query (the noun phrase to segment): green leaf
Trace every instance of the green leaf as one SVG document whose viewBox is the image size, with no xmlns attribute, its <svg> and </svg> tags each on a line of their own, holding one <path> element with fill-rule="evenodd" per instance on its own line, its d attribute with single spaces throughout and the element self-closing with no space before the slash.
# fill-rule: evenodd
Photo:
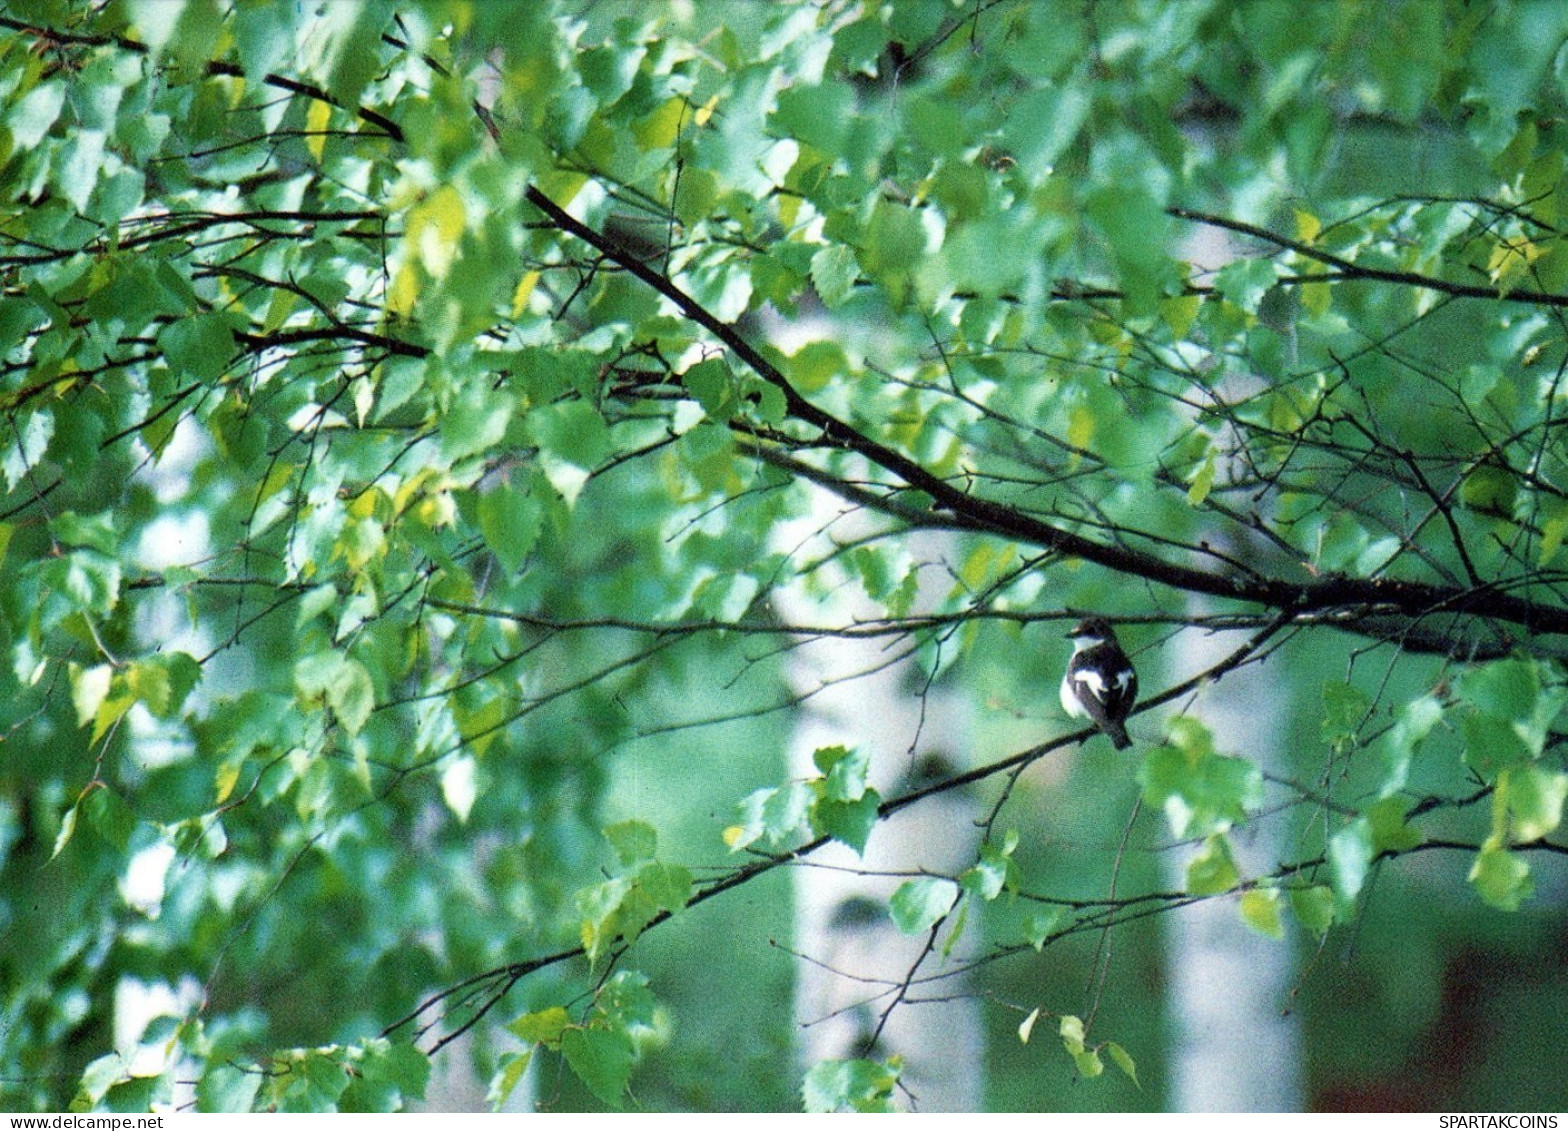
<svg viewBox="0 0 1568 1131">
<path fill-rule="evenodd" d="M 135 815 L 120 796 L 112 790 L 105 787 L 92 789 L 78 807 L 84 811 L 90 826 L 110 847 L 122 854 L 128 852 L 138 823 Z"/>
<path fill-rule="evenodd" d="M 477 506 L 478 525 L 487 545 L 495 554 L 503 569 L 512 575 L 517 572 L 537 546 L 543 523 L 543 507 L 532 494 L 503 484 L 481 494 Z"/>
<path fill-rule="evenodd" d="M 356 734 L 363 728 L 374 708 L 374 688 L 369 672 L 362 664 L 338 651 L 328 651 L 305 657 L 296 662 L 293 671 L 295 686 L 304 706 L 308 709 L 323 702 L 332 709 L 338 719 L 351 734 Z"/>
<path fill-rule="evenodd" d="M 1058 1032 L 1066 1052 L 1075 1057 L 1084 1051 L 1086 1031 L 1082 1018 L 1075 1015 L 1064 1015 L 1059 1019 Z"/>
<path fill-rule="evenodd" d="M 492 1111 L 499 1111 L 506 1107 L 517 1088 L 523 1081 L 532 1062 L 534 1049 L 530 1048 L 520 1053 L 506 1053 L 500 1057 L 497 1070 L 492 1077 L 486 1098 Z"/>
<path fill-rule="evenodd" d="M 994 900 L 1006 887 L 1016 867 L 1011 858 L 1011 847 L 987 843 L 982 845 L 977 863 L 959 876 L 958 883 L 964 891 L 986 901 Z M 1016 834 L 1012 838 L 1016 844 Z"/>
<path fill-rule="evenodd" d="M 172 368 L 199 381 L 213 381 L 225 372 L 236 353 L 234 337 L 229 323 L 225 316 L 215 313 L 204 313 L 172 321 L 158 333 L 157 345 Z"/>
<path fill-rule="evenodd" d="M 1362 816 L 1330 837 L 1327 854 L 1332 884 L 1341 908 L 1346 909 L 1353 905 L 1362 888 L 1374 857 L 1374 852 L 1369 822 Z"/>
<path fill-rule="evenodd" d="M 204 1113 L 246 1113 L 251 1111 L 262 1082 L 262 1074 L 227 1063 L 209 1063 L 201 1073 L 196 1090 L 197 1110 Z"/>
<path fill-rule="evenodd" d="M 1520 843 L 1527 843 L 1546 837 L 1561 825 L 1565 801 L 1568 797 L 1568 773 L 1549 770 L 1543 766 L 1532 764 L 1503 771 L 1497 787 L 1506 792 L 1508 809 L 1512 819 L 1513 834 Z M 1507 779 L 1506 787 L 1502 779 L 1505 775 Z"/>
<path fill-rule="evenodd" d="M 475 382 L 469 385 L 440 418 L 441 454 L 446 461 L 455 462 L 491 450 L 505 437 L 514 407 L 514 399 Z"/>
<path fill-rule="evenodd" d="M 1477 712 L 1505 720 L 1523 722 L 1532 719 L 1542 687 L 1541 671 L 1535 662 L 1522 659 L 1507 659 L 1474 666 L 1464 670 L 1455 682 L 1455 690 L 1462 701 Z"/>
<path fill-rule="evenodd" d="M 80 213 L 88 213 L 91 199 L 105 167 L 105 145 L 107 138 L 105 131 L 94 129 L 79 129 L 72 132 L 61 148 L 53 170 L 53 180 L 61 195 Z"/>
<path fill-rule="evenodd" d="M 49 524 L 51 534 L 57 541 L 70 546 L 85 546 L 111 556 L 119 551 L 119 536 L 114 527 L 114 515 L 107 513 L 92 515 L 81 515 L 71 511 L 65 511 L 53 518 Z"/>
<path fill-rule="evenodd" d="M 788 373 L 792 383 L 800 392 L 808 394 L 820 391 L 849 369 L 849 362 L 838 342 L 820 341 L 805 344 L 790 357 Z"/>
<path fill-rule="evenodd" d="M 1148 753 L 1138 773 L 1145 803 L 1164 811 L 1174 836 L 1180 839 L 1222 832 L 1245 820 L 1249 811 L 1262 803 L 1263 787 L 1261 771 L 1249 761 L 1216 753 L 1207 730 L 1192 718 L 1179 718 L 1171 723 L 1171 742 Z"/>
<path fill-rule="evenodd" d="M 807 783 L 797 782 L 781 788 L 767 788 L 756 790 L 741 802 L 741 823 L 724 829 L 723 838 L 732 851 L 739 851 L 763 839 L 774 845 L 784 844 L 809 825 L 815 793 Z"/>
<path fill-rule="evenodd" d="M 638 887 L 660 911 L 678 912 L 690 900 L 694 887 L 691 873 L 683 866 L 661 862 L 650 862 L 638 872 Z"/>
<path fill-rule="evenodd" d="M 1510 912 L 1517 911 L 1523 902 L 1534 895 L 1534 883 L 1528 863 L 1520 856 L 1499 846 L 1486 846 L 1477 854 L 1468 877 L 1469 881 L 1484 900 L 1493 907 Z"/>
<path fill-rule="evenodd" d="M 1025 940 L 1037 951 L 1041 950 L 1044 944 L 1060 923 L 1063 916 L 1062 907 L 1046 905 L 1032 909 L 1025 918 L 1023 927 Z"/>
<path fill-rule="evenodd" d="M 431 1060 L 411 1044 L 380 1039 L 365 1042 L 363 1056 L 358 1065 L 359 1076 L 369 1083 L 385 1085 L 387 1107 L 378 1107 L 374 1110 L 396 1110 L 409 1100 L 424 1099 L 431 1071 Z"/>
<path fill-rule="evenodd" d="M 1435 696 L 1427 695 L 1411 700 L 1402 706 L 1393 724 L 1380 738 L 1373 751 L 1374 761 L 1382 769 L 1379 797 L 1388 798 L 1404 788 L 1408 781 L 1410 767 L 1417 749 L 1444 714 L 1442 705 Z"/>
<path fill-rule="evenodd" d="M 527 431 L 542 452 L 585 470 L 592 470 L 608 456 L 611 450 L 610 433 L 604 419 L 591 405 L 579 400 L 569 400 L 535 408 L 527 415 Z"/>
<path fill-rule="evenodd" d="M 1206 838 L 1202 850 L 1187 863 L 1184 889 L 1191 895 L 1198 896 L 1222 894 L 1233 890 L 1240 882 L 1240 875 L 1234 861 L 1228 838 L 1222 834 L 1216 833 Z"/>
<path fill-rule="evenodd" d="M 1465 476 L 1460 489 L 1460 498 L 1464 505 L 1475 511 L 1505 518 L 1512 517 L 1518 493 L 1519 484 L 1517 475 L 1508 468 L 1489 463 L 1482 463 Z"/>
<path fill-rule="evenodd" d="M 1510 768 L 1521 768 L 1531 762 L 1537 754 L 1511 721 L 1490 714 L 1470 713 L 1460 719 L 1460 729 L 1464 739 L 1463 760 L 1486 780 L 1491 781 Z"/>
<path fill-rule="evenodd" d="M 562 1037 L 561 1048 L 567 1063 L 575 1074 L 596 1097 L 613 1107 L 621 1106 L 635 1060 L 635 1051 L 629 1034 L 623 1031 L 599 1028 L 574 1028 L 567 1029 Z"/>
<path fill-rule="evenodd" d="M 900 1059 L 892 1056 L 885 1063 L 863 1059 L 818 1062 L 809 1069 L 803 1081 L 802 1096 L 805 1111 L 809 1113 L 825 1113 L 841 1111 L 886 1113 L 893 1110 L 893 1098 L 902 1066 Z"/>
<path fill-rule="evenodd" d="M 892 920 L 900 932 L 907 934 L 918 934 L 927 931 L 951 911 L 960 893 L 959 886 L 951 880 L 939 877 L 919 877 L 904 882 L 894 891 L 889 904 Z"/>
<path fill-rule="evenodd" d="M 1333 923 L 1335 916 L 1335 900 L 1333 888 L 1319 884 L 1290 890 L 1292 912 L 1305 928 L 1321 937 Z"/>
<path fill-rule="evenodd" d="M 779 94 L 776 111 L 770 116 L 770 124 L 777 136 L 794 138 L 833 155 L 843 155 L 845 139 L 856 117 L 854 91 L 849 85 L 831 84 L 793 86 Z"/>
<path fill-rule="evenodd" d="M 78 725 L 85 726 L 96 718 L 110 691 L 113 677 L 113 668 L 106 663 L 84 669 L 72 664 L 68 670 L 73 704 L 76 708 Z"/>
<path fill-rule="evenodd" d="M 1214 276 L 1214 288 L 1229 301 L 1245 310 L 1256 312 L 1261 304 L 1266 293 L 1276 285 L 1279 270 L 1273 258 L 1238 258 L 1220 269 Z"/>
<path fill-rule="evenodd" d="M 346 1066 L 337 1058 L 336 1049 L 307 1051 L 299 1065 L 299 1071 L 311 1089 L 318 1093 L 325 1103 L 334 1103 L 351 1081 Z"/>
<path fill-rule="evenodd" d="M 1415 804 L 1410 798 L 1401 796 L 1386 797 L 1368 808 L 1366 816 L 1374 853 L 1407 851 L 1419 845 L 1424 839 L 1421 832 L 1407 822 L 1407 815 Z"/>
<path fill-rule="evenodd" d="M 1122 1046 L 1115 1042 L 1107 1042 L 1104 1047 L 1114 1064 L 1137 1086 L 1141 1089 L 1141 1085 L 1138 1080 L 1135 1063 L 1132 1057 Z"/>
<path fill-rule="evenodd" d="M 1195 508 L 1202 506 L 1212 489 L 1216 473 L 1215 452 L 1211 449 L 1207 454 L 1203 462 L 1192 476 L 1187 495 L 1188 504 Z"/>
<path fill-rule="evenodd" d="M 100 1103 L 103 1108 L 112 1112 L 140 1113 L 152 1110 L 154 1104 L 167 1089 L 165 1082 L 160 1076 L 133 1077 L 111 1087 Z"/>
<path fill-rule="evenodd" d="M 651 825 L 639 820 L 627 820 L 604 827 L 604 835 L 614 849 L 622 866 L 629 866 L 654 859 L 657 846 L 657 832 Z"/>
<path fill-rule="evenodd" d="M 734 379 L 728 365 L 723 358 L 713 357 L 700 362 L 684 371 L 681 378 L 683 384 L 701 406 L 708 417 L 715 420 L 725 419 L 734 409 Z"/>
<path fill-rule="evenodd" d="M 201 678 L 201 668 L 195 659 L 185 652 L 172 651 L 145 658 L 128 665 L 125 672 L 126 689 L 156 717 L 166 719 L 178 717 L 187 698 Z"/>
<path fill-rule="evenodd" d="M 1532 761 L 1541 755 L 1553 724 L 1568 700 L 1568 689 L 1544 674 L 1538 662 L 1521 658 L 1496 661 L 1467 669 L 1455 682 L 1455 689 L 1464 709 L 1460 727 L 1465 739 L 1464 761 L 1489 781 L 1503 770 Z"/>
<path fill-rule="evenodd" d="M 53 861 L 71 841 L 75 832 L 80 805 L 73 805 L 64 815 L 55 839 L 49 859 Z"/>
<path fill-rule="evenodd" d="M 1360 728 L 1368 718 L 1371 704 L 1367 696 L 1351 684 L 1337 681 L 1325 681 L 1322 692 L 1323 716 L 1321 727 L 1322 738 L 1339 753 L 1353 745 Z"/>
<path fill-rule="evenodd" d="M 863 752 L 839 746 L 821 748 L 813 753 L 813 763 L 823 775 L 822 783 L 823 797 L 835 801 L 851 801 L 859 799 L 866 790 L 869 770 L 869 760 Z"/>
<path fill-rule="evenodd" d="M 879 280 L 895 305 L 901 305 L 909 284 L 926 253 L 927 235 L 919 214 L 905 205 L 880 197 L 873 209 L 858 256 L 861 267 L 869 275 Z"/>
<path fill-rule="evenodd" d="M 863 855 L 870 833 L 877 822 L 880 799 L 876 791 L 868 788 L 860 797 L 852 801 L 841 801 L 826 797 L 819 798 L 812 808 L 812 828 L 816 833 L 833 837 Z"/>
<path fill-rule="evenodd" d="M 1170 224 L 1162 205 L 1149 190 L 1146 183 L 1160 180 L 1151 169 L 1144 168 L 1142 158 L 1136 158 L 1129 168 L 1101 178 L 1088 195 L 1085 205 L 1086 214 L 1110 249 L 1116 264 L 1118 279 L 1134 312 L 1156 312 L 1165 273 L 1170 271 L 1169 261 L 1161 250 Z"/>
<path fill-rule="evenodd" d="M 843 245 L 832 245 L 818 250 L 811 259 L 810 274 L 813 286 L 824 305 L 830 309 L 835 309 L 843 305 L 852 294 L 859 275 L 859 264 L 853 249 Z M 809 386 L 803 386 L 803 391 L 809 391 Z"/>
<path fill-rule="evenodd" d="M 567 1010 L 559 1006 L 553 1006 L 543 1010 L 529 1013 L 515 1019 L 504 1028 L 526 1044 L 541 1044 L 550 1048 L 558 1048 L 561 1040 L 571 1023 Z"/>
<path fill-rule="evenodd" d="M 58 118 L 64 105 L 66 84 L 47 82 L 35 86 L 12 104 L 6 120 L 11 133 L 12 145 L 19 151 L 31 150 L 39 144 Z"/>
<path fill-rule="evenodd" d="M 1074 1055 L 1073 1059 L 1078 1072 L 1083 1078 L 1092 1079 L 1099 1077 L 1103 1072 L 1104 1065 L 1098 1051 L 1086 1049 Z"/>
<path fill-rule="evenodd" d="M 1087 85 L 1079 80 L 1056 84 L 1041 84 L 1018 99 L 1004 119 L 1003 142 L 1031 178 L 1043 179 L 1066 147 L 1072 143 L 1087 119 L 1092 104 Z"/>
<path fill-rule="evenodd" d="M 473 757 L 465 754 L 448 759 L 442 768 L 440 775 L 442 797 L 447 807 L 458 819 L 460 823 L 466 824 L 477 796 L 477 765 Z"/>
</svg>

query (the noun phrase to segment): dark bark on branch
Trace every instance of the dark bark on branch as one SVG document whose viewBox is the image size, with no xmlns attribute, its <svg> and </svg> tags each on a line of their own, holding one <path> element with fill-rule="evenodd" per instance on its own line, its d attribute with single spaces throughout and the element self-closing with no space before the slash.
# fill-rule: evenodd
<svg viewBox="0 0 1568 1131">
<path fill-rule="evenodd" d="M 859 455 L 931 498 L 931 510 L 946 512 L 953 517 L 944 525 L 1032 544 L 1187 593 L 1202 594 L 1301 613 L 1347 608 L 1378 609 L 1415 618 L 1449 611 L 1510 622 L 1533 632 L 1568 633 L 1568 609 L 1518 598 L 1487 585 L 1466 588 L 1387 578 L 1328 577 L 1308 583 L 1227 575 L 1190 568 L 1152 555 L 1095 541 L 955 487 L 916 462 L 812 404 L 733 325 L 721 321 L 668 277 L 610 238 L 569 214 L 533 185 L 526 190 L 527 200 L 562 231 L 578 238 L 658 292 L 694 322 L 712 334 L 757 375 L 782 391 L 791 417 L 818 430 L 836 448 Z"/>
</svg>

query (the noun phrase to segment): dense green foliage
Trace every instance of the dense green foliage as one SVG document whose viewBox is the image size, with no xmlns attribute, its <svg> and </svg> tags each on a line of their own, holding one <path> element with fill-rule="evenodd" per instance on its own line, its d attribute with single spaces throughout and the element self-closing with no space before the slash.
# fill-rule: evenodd
<svg viewBox="0 0 1568 1131">
<path fill-rule="evenodd" d="M 1257 932 L 1319 944 L 1387 907 L 1414 907 L 1396 930 L 1436 934 L 1432 899 L 1472 904 L 1496 935 L 1526 940 L 1563 845 L 1562 634 L 1568 633 L 1567 8 L 1544 3 L 943 0 L 691 3 L 354 3 L 7 0 L 0 45 L 0 1106 L 137 1109 L 188 1097 L 202 1109 L 389 1109 L 423 1094 L 433 1049 L 471 1026 L 500 1098 L 541 1058 L 553 1103 L 674 1105 L 880 1107 L 897 1097 L 897 1064 L 832 1062 L 787 1072 L 788 970 L 767 939 L 788 929 L 784 867 L 834 839 L 860 848 L 888 815 L 964 786 L 992 808 L 970 868 L 909 881 L 888 912 L 910 934 L 964 921 L 983 978 L 1068 952 L 1120 916 L 1134 936 L 1189 899 L 1227 899 Z M 792 693 L 779 668 L 796 638 L 874 636 L 994 713 L 964 765 L 908 794 L 879 796 L 852 741 L 818 751 L 816 776 L 789 781 L 781 753 Z M 1089 608 L 1117 620 L 1145 675 L 1135 752 L 1112 759 L 1090 746 L 1069 780 L 1076 804 L 1045 798 L 1016 772 L 1085 738 L 1056 711 L 1064 625 Z M 1010 1052 L 1101 1079 L 1051 1103 L 1158 1103 L 1157 1037 L 1107 999 L 1105 1025 L 1027 968 L 995 1024 L 1035 1035 Z M 1254 751 L 1215 748 L 1201 689 L 1269 676 L 1291 684 L 1290 774 L 1262 772 Z M 1042 807 L 1059 843 L 1115 844 L 1141 789 L 1140 842 L 1202 844 L 1180 892 L 1131 860 L 1111 900 L 1105 851 L 1043 851 Z M 773 598 L 854 589 L 879 611 L 874 620 L 785 622 Z M 1290 822 L 1292 852 L 1255 875 L 1239 868 L 1231 837 L 1263 817 Z M 115 1049 L 115 1000 L 132 984 L 168 990 L 168 1013 Z M 717 1019 L 670 1021 L 683 961 L 724 1000 Z M 1221 630 L 1234 644 L 1215 668 L 1182 663 L 1184 634 Z M 1462 860 L 1433 890 L 1398 861 Z M 679 950 L 682 923 L 726 943 Z M 908 537 L 943 532 L 940 560 Z M 736 1078 L 696 1085 L 719 1058 Z"/>
</svg>

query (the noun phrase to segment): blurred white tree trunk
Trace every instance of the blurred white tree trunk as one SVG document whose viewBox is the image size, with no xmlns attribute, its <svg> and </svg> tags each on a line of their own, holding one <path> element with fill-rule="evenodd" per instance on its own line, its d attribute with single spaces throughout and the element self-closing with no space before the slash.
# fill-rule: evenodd
<svg viewBox="0 0 1568 1131">
<path fill-rule="evenodd" d="M 923 987 L 919 980 L 946 970 L 967 950 L 962 942 L 951 958 L 927 952 L 928 937 L 901 935 L 890 921 L 886 901 L 901 882 L 920 869 L 952 875 L 972 864 L 978 843 L 977 812 L 969 797 L 950 793 L 922 802 L 877 825 L 862 859 L 842 845 L 832 845 L 795 872 L 797 976 L 796 1011 L 805 1066 L 827 1059 L 904 1057 L 904 1103 L 920 1111 L 976 1111 L 983 1102 L 983 1039 L 977 1002 L 966 996 L 967 979 L 953 978 Z M 923 677 L 912 659 L 888 664 L 904 641 L 820 639 L 805 644 L 793 654 L 788 675 L 797 693 L 810 696 L 798 716 L 790 757 L 794 776 L 814 777 L 813 752 L 824 746 L 843 745 L 865 751 L 870 757 L 872 785 L 884 799 L 945 775 L 964 762 L 968 750 L 969 706 L 961 694 L 923 689 Z M 797 593 L 779 601 L 783 615 L 804 621 L 874 616 L 879 612 L 852 582 L 825 604 Z M 857 518 L 835 518 L 838 501 L 824 497 L 811 522 L 841 540 L 856 536 Z M 913 553 L 922 560 L 939 561 L 943 542 L 933 538 L 914 542 Z M 913 969 L 917 978 L 898 999 Z M 926 569 L 933 580 L 945 570 Z"/>
<path fill-rule="evenodd" d="M 1263 937 L 1243 925 L 1234 898 L 1208 900 L 1165 916 L 1169 1007 L 1172 1023 L 1169 1107 L 1182 1112 L 1286 1112 L 1304 1109 L 1301 1025 L 1283 1010 L 1294 982 L 1295 950 L 1289 932 L 1283 941 Z M 1217 749 L 1250 759 L 1267 772 L 1279 769 L 1283 718 L 1287 705 L 1273 670 L 1255 665 L 1207 688 L 1196 712 L 1213 734 Z M 1236 862 L 1243 875 L 1255 875 L 1286 855 L 1283 822 L 1264 821 L 1233 834 Z M 1185 669 L 1197 671 L 1221 661 L 1237 644 L 1232 636 L 1198 636 L 1184 651 Z M 1179 890 L 1193 849 L 1167 855 L 1167 883 Z"/>
<path fill-rule="evenodd" d="M 1234 899 L 1209 900 L 1166 916 L 1169 1007 L 1172 1023 L 1170 1107 L 1179 1112 L 1301 1111 L 1304 1101 L 1302 1042 L 1298 1018 L 1283 1011 L 1294 983 L 1295 953 L 1289 933 L 1282 942 L 1264 938 L 1243 925 Z M 1266 772 L 1282 770 L 1283 718 L 1289 707 L 1276 668 L 1252 666 L 1205 689 L 1198 711 L 1220 750 L 1250 759 Z M 1255 875 L 1287 855 L 1282 823 L 1262 821 L 1233 836 L 1237 864 L 1243 875 Z M 1201 229 L 1185 246 L 1185 257 L 1200 271 L 1213 271 L 1240 256 L 1241 248 L 1221 232 Z M 1233 637 L 1188 633 L 1183 670 L 1201 670 L 1222 660 L 1237 644 Z M 1180 890 L 1191 852 L 1168 853 L 1168 883 Z"/>
</svg>

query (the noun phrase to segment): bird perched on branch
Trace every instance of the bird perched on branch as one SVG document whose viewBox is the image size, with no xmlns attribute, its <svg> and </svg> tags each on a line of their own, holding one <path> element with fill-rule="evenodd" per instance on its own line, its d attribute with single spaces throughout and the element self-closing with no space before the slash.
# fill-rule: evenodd
<svg viewBox="0 0 1568 1131">
<path fill-rule="evenodd" d="M 1116 749 L 1127 749 L 1132 743 L 1123 725 L 1136 700 L 1138 685 L 1136 672 L 1120 645 L 1110 624 L 1102 617 L 1089 617 L 1080 622 L 1067 636 L 1075 641 L 1075 650 L 1068 664 L 1060 689 L 1062 707 L 1070 716 L 1088 719 L 1109 737 Z"/>
</svg>

